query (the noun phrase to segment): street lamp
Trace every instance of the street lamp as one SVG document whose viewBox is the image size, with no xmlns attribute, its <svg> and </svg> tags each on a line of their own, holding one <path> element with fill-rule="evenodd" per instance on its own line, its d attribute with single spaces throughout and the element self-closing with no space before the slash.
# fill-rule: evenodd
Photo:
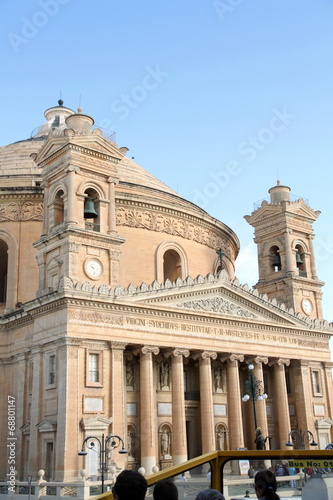
<svg viewBox="0 0 333 500">
<path fill-rule="evenodd" d="M 107 470 L 108 455 L 113 449 L 117 448 L 122 445 L 121 449 L 119 450 L 119 454 L 126 454 L 128 453 L 124 446 L 123 439 L 119 436 L 110 434 L 105 438 L 103 433 L 101 439 L 95 436 L 90 436 L 84 439 L 82 445 L 82 449 L 78 453 L 79 456 L 86 456 L 88 451 L 85 451 L 85 446 L 89 449 L 94 451 L 98 454 L 100 461 L 101 481 L 102 493 L 104 493 L 104 475 Z M 95 449 L 95 441 L 99 442 L 99 451 Z"/>
<path fill-rule="evenodd" d="M 245 382 L 245 393 L 241 401 L 246 402 L 251 399 L 253 405 L 254 423 L 256 429 L 258 428 L 255 401 L 261 401 L 267 399 L 267 395 L 264 391 L 263 383 L 260 381 L 253 375 L 254 366 L 251 362 L 248 366 L 249 375 L 247 380 Z"/>
<path fill-rule="evenodd" d="M 304 431 L 303 433 L 301 429 L 299 431 L 295 430 L 290 431 L 288 435 L 288 442 L 284 445 L 289 446 L 295 448 L 296 443 L 298 438 L 298 440 L 300 444 L 300 448 L 298 449 L 305 449 L 305 439 L 306 439 L 310 446 L 318 446 L 314 439 L 314 436 L 312 432 L 308 430 Z M 310 439 L 312 440 L 310 443 Z"/>
</svg>

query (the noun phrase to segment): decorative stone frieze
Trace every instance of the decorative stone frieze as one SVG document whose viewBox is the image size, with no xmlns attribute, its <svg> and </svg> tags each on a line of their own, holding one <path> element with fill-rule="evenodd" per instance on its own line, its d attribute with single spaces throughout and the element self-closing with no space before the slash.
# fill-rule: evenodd
<svg viewBox="0 0 333 500">
<path fill-rule="evenodd" d="M 43 221 L 43 203 L 34 203 L 30 201 L 23 201 L 23 202 L 4 204 L 0 204 L 0 222 L 14 222 Z"/>
</svg>

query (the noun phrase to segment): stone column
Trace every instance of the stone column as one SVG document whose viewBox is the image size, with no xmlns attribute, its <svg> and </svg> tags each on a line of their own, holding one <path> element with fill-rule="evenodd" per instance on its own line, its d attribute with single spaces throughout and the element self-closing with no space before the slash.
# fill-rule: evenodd
<svg viewBox="0 0 333 500">
<path fill-rule="evenodd" d="M 172 445 L 173 463 L 176 465 L 185 461 L 188 459 L 187 454 L 186 418 L 185 413 L 184 384 L 184 378 L 183 357 L 188 357 L 190 353 L 190 350 L 177 348 L 165 353 L 166 358 L 171 356 L 172 384 L 172 436 L 173 440 Z"/>
<path fill-rule="evenodd" d="M 298 366 L 294 366 L 293 369 L 295 393 L 295 407 L 297 419 L 297 428 L 299 429 L 315 431 L 313 427 L 312 429 L 313 420 L 312 416 L 313 412 L 311 401 L 309 394 L 312 394 L 312 390 L 309 366 L 309 361 L 305 360 L 300 360 Z"/>
<path fill-rule="evenodd" d="M 108 226 L 109 230 L 108 231 L 109 233 L 117 231 L 116 230 L 116 224 L 115 203 L 115 180 L 111 177 L 108 178 L 109 186 L 109 197 L 108 218 Z"/>
<path fill-rule="evenodd" d="M 41 185 L 44 189 L 44 195 L 43 210 L 42 231 L 42 236 L 46 235 L 49 231 L 50 227 L 49 206 L 49 181 L 43 181 Z"/>
<path fill-rule="evenodd" d="M 296 265 L 295 256 L 291 249 L 290 234 L 289 235 L 290 230 L 286 230 L 284 234 L 285 234 L 285 246 L 286 266 L 286 272 L 294 274 L 296 270 Z"/>
<path fill-rule="evenodd" d="M 266 438 L 268 435 L 268 429 L 266 409 L 266 402 L 263 398 L 263 400 L 256 402 L 256 410 L 258 427 L 260 427 L 262 431 L 263 436 Z M 256 379 L 262 382 L 264 391 L 265 393 L 263 374 L 263 364 L 268 364 L 268 357 L 263 357 L 257 356 L 254 360 L 254 375 Z M 269 442 L 267 439 L 266 444 L 266 449 L 269 449 Z"/>
<path fill-rule="evenodd" d="M 76 210 L 77 212 L 76 201 L 76 193 L 75 178 L 75 174 L 80 171 L 79 167 L 70 166 L 67 170 L 68 179 L 67 182 L 67 217 L 64 221 L 73 224 L 78 224 Z M 83 212 L 80 217 L 80 220 L 83 220 Z M 83 211 L 83 206 L 82 209 Z"/>
<path fill-rule="evenodd" d="M 199 359 L 200 399 L 201 429 L 202 451 L 203 454 L 214 451 L 216 447 L 215 438 L 213 405 L 212 380 L 211 359 L 217 359 L 217 353 L 205 351 L 194 356 L 194 359 Z"/>
<path fill-rule="evenodd" d="M 145 346 L 144 347 L 134 351 L 134 354 L 140 354 L 140 432 L 141 454 L 141 465 L 145 470 L 147 474 L 152 474 L 152 468 L 156 465 L 157 447 L 157 420 L 156 409 L 155 386 L 153 378 L 153 354 L 156 355 L 159 353 L 159 347 Z"/>
<path fill-rule="evenodd" d="M 123 352 L 127 344 L 125 343 L 110 341 L 111 351 L 110 383 L 111 391 L 111 395 L 110 393 L 111 403 L 112 429 L 112 434 L 119 436 L 124 440 L 124 445 L 125 445 L 127 437 L 126 413 L 124 369 Z M 123 468 L 128 455 L 118 454 L 119 448 L 113 453 L 113 458 L 117 465 L 121 465 Z"/>
<path fill-rule="evenodd" d="M 222 360 L 227 360 L 227 375 L 228 397 L 228 411 L 229 435 L 230 449 L 233 450 L 244 447 L 244 440 L 241 405 L 241 397 L 239 375 L 239 362 L 244 362 L 244 355 L 239 355 L 233 354 Z"/>
<path fill-rule="evenodd" d="M 284 445 L 288 440 L 288 436 L 291 429 L 290 425 L 289 410 L 285 374 L 285 365 L 290 366 L 290 360 L 281 358 L 270 363 L 270 366 L 274 365 L 274 396 L 275 404 L 274 406 L 276 418 L 278 426 L 279 436 L 279 449 L 289 449 Z"/>
<path fill-rule="evenodd" d="M 312 234 L 311 233 L 308 237 L 309 248 L 310 254 L 310 262 L 311 276 L 309 276 L 309 270 L 307 270 L 308 272 L 308 277 L 310 277 L 313 279 L 318 279 L 316 269 L 315 257 L 312 240 L 314 239 L 314 235 Z"/>
</svg>

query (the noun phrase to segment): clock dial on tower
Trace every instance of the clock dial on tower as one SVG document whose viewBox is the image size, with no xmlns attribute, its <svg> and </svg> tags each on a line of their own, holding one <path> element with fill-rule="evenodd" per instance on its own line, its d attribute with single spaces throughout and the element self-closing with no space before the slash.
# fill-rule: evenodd
<svg viewBox="0 0 333 500">
<path fill-rule="evenodd" d="M 103 272 L 103 266 L 101 262 L 97 259 L 87 259 L 84 264 L 84 268 L 85 272 L 89 278 L 94 279 L 98 279 L 102 276 Z"/>
<path fill-rule="evenodd" d="M 308 315 L 312 313 L 313 309 L 313 307 L 312 303 L 310 299 L 303 299 L 302 302 L 302 308 L 304 312 L 304 313 Z"/>
</svg>

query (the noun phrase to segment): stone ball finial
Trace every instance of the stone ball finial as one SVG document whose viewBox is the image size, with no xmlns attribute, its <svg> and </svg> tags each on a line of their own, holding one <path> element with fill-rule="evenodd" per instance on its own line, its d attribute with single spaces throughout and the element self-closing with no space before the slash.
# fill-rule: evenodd
<svg viewBox="0 0 333 500">
<path fill-rule="evenodd" d="M 77 111 L 79 114 L 82 113 L 82 109 L 83 108 L 79 107 L 78 106 Z"/>
<path fill-rule="evenodd" d="M 145 476 L 146 470 L 145 472 L 145 468 L 141 467 L 138 469 L 138 472 L 143 476 Z"/>
<path fill-rule="evenodd" d="M 40 469 L 37 474 L 38 474 L 39 480 L 42 480 L 44 475 L 45 475 L 45 470 L 41 469 Z"/>
<path fill-rule="evenodd" d="M 85 480 L 87 476 L 87 470 L 85 469 L 81 469 L 80 471 L 80 475 L 82 478 L 82 480 Z"/>
</svg>

